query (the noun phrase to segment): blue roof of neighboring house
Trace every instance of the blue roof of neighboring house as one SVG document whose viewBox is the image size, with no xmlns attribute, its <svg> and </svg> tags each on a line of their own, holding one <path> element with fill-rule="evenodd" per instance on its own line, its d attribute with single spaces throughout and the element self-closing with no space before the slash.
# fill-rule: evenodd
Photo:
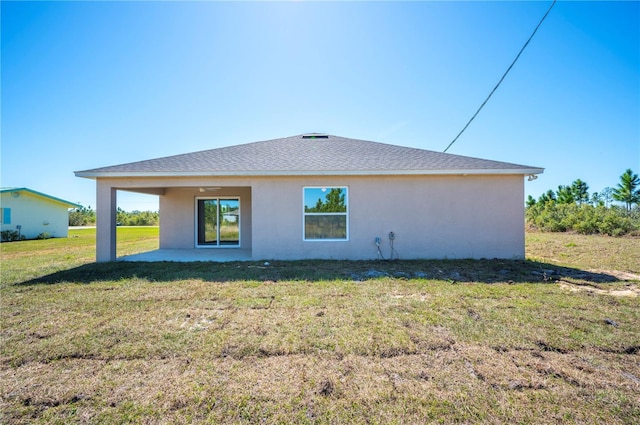
<svg viewBox="0 0 640 425">
<path fill-rule="evenodd" d="M 0 193 L 11 192 L 27 192 L 37 196 L 41 197 L 60 203 L 64 204 L 72 208 L 80 208 L 81 205 L 71 202 L 49 195 L 40 192 L 24 187 L 12 187 L 8 188 L 7 187 L 3 188 L 0 188 Z"/>
</svg>

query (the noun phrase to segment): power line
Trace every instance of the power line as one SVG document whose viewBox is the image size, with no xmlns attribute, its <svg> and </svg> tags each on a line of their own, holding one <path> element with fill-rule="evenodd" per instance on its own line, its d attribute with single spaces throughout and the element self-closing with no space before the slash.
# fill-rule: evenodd
<svg viewBox="0 0 640 425">
<path fill-rule="evenodd" d="M 546 18 L 549 13 L 556 3 L 557 0 L 553 0 L 552 4 L 537 25 L 531 35 L 521 49 L 511 64 L 507 69 L 493 89 L 471 118 L 457 135 L 445 149 L 443 152 L 447 153 L 447 151 L 457 140 L 467 128 L 483 108 L 488 101 L 500 85 L 517 61 L 529 43 L 532 39 L 543 22 Z"/>
</svg>

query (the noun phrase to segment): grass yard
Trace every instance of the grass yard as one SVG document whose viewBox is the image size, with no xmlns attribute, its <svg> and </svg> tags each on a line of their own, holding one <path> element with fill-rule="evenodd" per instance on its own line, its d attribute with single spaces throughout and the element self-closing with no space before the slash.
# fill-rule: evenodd
<svg viewBox="0 0 640 425">
<path fill-rule="evenodd" d="M 84 265 L 93 263 L 95 259 L 95 228 L 83 228 L 79 229 L 69 229 L 69 238 L 58 238 L 43 240 L 33 240 L 0 244 L 0 251 L 2 263 L 0 270 L 0 285 L 4 286 L 9 284 L 22 282 Z M 158 249 L 158 227 L 151 226 L 147 227 L 117 227 L 117 255 L 121 256 Z"/>
<path fill-rule="evenodd" d="M 73 230 L 66 239 L 1 244 L 0 375 L 0 423 L 235 423 L 301 423 L 306 424 L 393 423 L 578 423 L 635 424 L 640 420 L 640 239 L 535 233 L 527 234 L 527 261 L 490 260 L 362 262 L 332 261 L 205 263 L 93 263 L 95 231 Z M 118 228 L 119 255 L 157 248 L 157 228 Z"/>
</svg>

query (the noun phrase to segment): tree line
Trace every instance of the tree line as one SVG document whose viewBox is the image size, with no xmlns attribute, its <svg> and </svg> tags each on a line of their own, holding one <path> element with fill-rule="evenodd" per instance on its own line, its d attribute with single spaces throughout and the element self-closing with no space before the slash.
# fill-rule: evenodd
<svg viewBox="0 0 640 425">
<path fill-rule="evenodd" d="M 116 220 L 118 225 L 129 226 L 154 226 L 159 224 L 159 213 L 156 211 L 140 211 L 136 210 L 128 212 L 118 207 L 116 211 Z M 96 212 L 90 207 L 83 207 L 74 209 L 69 212 L 69 226 L 91 226 L 96 224 Z"/>
<path fill-rule="evenodd" d="M 345 193 L 342 188 L 331 188 L 328 192 L 325 197 L 325 201 L 318 199 L 316 204 L 312 207 L 305 206 L 305 212 L 311 213 L 330 212 L 328 213 L 341 212 L 347 212 Z"/>
<path fill-rule="evenodd" d="M 556 191 L 548 190 L 537 199 L 529 195 L 526 202 L 526 219 L 529 226 L 545 231 L 575 231 L 579 233 L 590 234 L 597 233 L 618 236 L 631 233 L 640 232 L 640 178 L 631 169 L 627 169 L 620 177 L 620 181 L 616 187 L 612 188 L 608 187 L 599 192 L 589 193 L 589 185 L 579 178 L 569 185 L 560 185 Z M 622 206 L 613 203 L 620 202 Z"/>
</svg>

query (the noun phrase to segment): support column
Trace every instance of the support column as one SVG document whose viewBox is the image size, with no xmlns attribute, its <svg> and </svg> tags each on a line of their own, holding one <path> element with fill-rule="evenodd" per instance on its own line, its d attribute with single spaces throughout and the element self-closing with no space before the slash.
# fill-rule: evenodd
<svg viewBox="0 0 640 425">
<path fill-rule="evenodd" d="M 111 186 L 111 184 L 97 179 L 96 222 L 96 262 L 107 262 L 116 260 L 116 219 L 117 197 L 117 190 Z"/>
</svg>

